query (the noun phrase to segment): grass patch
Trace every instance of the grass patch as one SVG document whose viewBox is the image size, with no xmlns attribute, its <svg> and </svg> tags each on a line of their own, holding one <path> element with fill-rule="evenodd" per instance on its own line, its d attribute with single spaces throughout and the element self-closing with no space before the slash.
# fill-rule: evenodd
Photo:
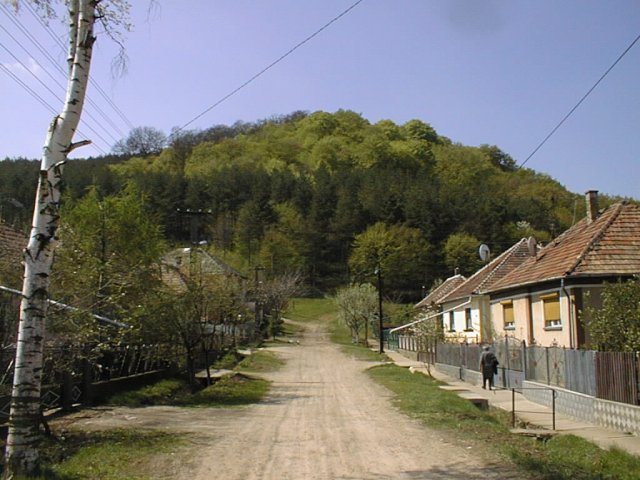
<svg viewBox="0 0 640 480">
<path fill-rule="evenodd" d="M 359 360 L 368 361 L 384 361 L 388 360 L 388 356 L 381 354 L 362 344 L 353 344 L 349 329 L 336 317 L 329 322 L 329 331 L 331 341 L 340 345 L 343 352 L 348 355 L 354 357 Z"/>
<path fill-rule="evenodd" d="M 174 434 L 117 429 L 103 432 L 67 432 L 64 437 L 57 439 L 46 439 L 41 448 L 42 459 L 45 466 L 40 476 L 28 478 L 32 480 L 145 480 L 157 477 L 149 469 L 149 458 L 156 459 L 155 466 L 184 446 L 184 439 Z"/>
<path fill-rule="evenodd" d="M 337 315 L 337 309 L 334 301 L 330 298 L 297 298 L 290 301 L 290 305 L 285 313 L 285 317 L 300 322 L 304 322 L 322 320 L 326 322 Z"/>
<path fill-rule="evenodd" d="M 447 432 L 460 445 L 474 442 L 484 449 L 490 448 L 494 454 L 519 469 L 530 478 L 545 480 L 630 480 L 640 478 L 640 459 L 618 449 L 604 450 L 581 438 L 569 435 L 560 435 L 544 442 L 514 435 L 509 432 L 510 416 L 507 412 L 492 410 L 488 412 L 479 410 L 468 401 L 449 391 L 438 389 L 442 383 L 420 374 L 412 374 L 406 369 L 393 365 L 384 365 L 368 370 L 370 376 L 395 394 L 394 402 L 402 412 L 416 418 L 429 427 Z"/>
<path fill-rule="evenodd" d="M 489 441 L 497 440 L 506 433 L 508 429 L 503 419 L 480 410 L 470 402 L 451 392 L 437 388 L 443 383 L 421 374 L 412 374 L 408 369 L 399 367 L 395 365 L 384 365 L 368 370 L 369 375 L 378 382 L 396 394 L 394 401 L 401 411 L 419 420 L 429 427 L 444 430 L 456 430 L 466 437 L 470 435 Z"/>
<path fill-rule="evenodd" d="M 119 393 L 110 397 L 107 403 L 113 405 L 136 407 L 158 405 L 171 405 L 180 399 L 191 394 L 190 387 L 186 381 L 179 379 L 165 379 L 153 384 L 138 389 Z"/>
<path fill-rule="evenodd" d="M 236 406 L 246 405 L 256 403 L 262 400 L 268 391 L 270 383 L 266 380 L 250 378 L 242 375 L 235 375 L 220 379 L 210 386 L 194 394 L 178 399 L 176 404 L 183 406 L 205 406 L 209 407 Z"/>
<path fill-rule="evenodd" d="M 243 359 L 237 366 L 237 370 L 243 372 L 268 372 L 277 370 L 286 363 L 275 354 L 275 353 L 263 350 L 261 350 L 253 353 L 249 356 Z"/>
<path fill-rule="evenodd" d="M 177 379 L 163 380 L 153 385 L 147 386 L 136 390 L 115 395 L 109 399 L 109 404 L 113 405 L 133 407 L 139 407 L 156 405 L 179 406 L 196 406 L 219 407 L 239 405 L 246 405 L 259 402 L 266 394 L 269 388 L 269 382 L 262 379 L 250 378 L 240 374 L 223 378 L 217 381 L 212 385 L 194 393 L 186 381 Z"/>
</svg>

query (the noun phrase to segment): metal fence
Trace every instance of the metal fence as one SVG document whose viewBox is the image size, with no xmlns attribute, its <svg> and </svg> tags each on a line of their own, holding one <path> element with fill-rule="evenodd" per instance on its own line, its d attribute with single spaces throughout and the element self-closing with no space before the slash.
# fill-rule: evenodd
<svg viewBox="0 0 640 480">
<path fill-rule="evenodd" d="M 122 380 L 156 372 L 167 371 L 172 364 L 178 364 L 184 356 L 182 349 L 173 345 L 133 345 L 97 350 L 92 346 L 58 346 L 45 348 L 42 376 L 41 401 L 43 409 L 55 408 L 69 406 L 74 403 L 90 403 L 92 385 L 114 381 L 123 384 Z M 0 351 L 0 423 L 7 420 L 9 413 L 15 352 L 15 346 L 4 346 Z"/>
<path fill-rule="evenodd" d="M 521 387 L 524 380 L 555 386 L 598 398 L 640 406 L 640 353 L 599 352 L 555 347 L 527 346 L 525 342 L 512 337 L 505 337 L 491 345 L 500 363 L 499 381 L 507 388 Z M 417 352 L 417 357 L 422 361 L 444 364 L 479 372 L 479 365 L 481 346 L 476 344 L 458 343 L 439 343 L 435 348 L 435 355 L 432 349 L 420 348 L 427 343 L 419 339 L 409 340 L 400 335 L 394 340 L 403 349 Z"/>
</svg>

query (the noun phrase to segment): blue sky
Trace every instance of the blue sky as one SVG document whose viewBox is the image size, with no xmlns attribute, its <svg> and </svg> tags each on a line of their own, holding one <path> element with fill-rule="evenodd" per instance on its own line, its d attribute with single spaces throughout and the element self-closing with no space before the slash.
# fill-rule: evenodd
<svg viewBox="0 0 640 480">
<path fill-rule="evenodd" d="M 193 123 L 190 129 L 255 120 L 299 110 L 355 110 L 373 123 L 386 118 L 401 124 L 415 117 L 429 123 L 442 135 L 466 145 L 494 144 L 521 163 L 640 33 L 640 4 L 635 0 L 366 0 L 245 88 Z M 96 144 L 77 151 L 75 156 L 94 156 L 104 152 L 133 126 L 152 126 L 166 132 L 183 125 L 225 96 L 355 2 L 351 0 L 161 0 L 149 15 L 147 0 L 135 0 L 132 12 L 134 31 L 125 35 L 129 72 L 114 79 L 110 68 L 117 48 L 106 36 L 99 36 L 95 51 L 92 78 L 125 115 L 126 122 L 92 86 L 89 94 L 100 110 L 89 104 L 80 130 Z M 558 131 L 525 165 L 551 176 L 575 193 L 596 189 L 604 193 L 640 198 L 640 45 L 639 41 Z M 0 78 L 0 158 L 22 156 L 38 158 L 52 114 L 1 70 Z M 4 9 L 0 13 L 0 62 L 58 110 L 61 103 L 25 70 L 24 65 L 54 92 L 60 89 L 47 73 L 57 75 L 53 67 L 23 35 Z M 24 7 L 17 18 L 63 68 L 64 55 L 52 37 Z M 49 26 L 58 38 L 65 38 L 64 23 L 53 20 Z"/>
</svg>

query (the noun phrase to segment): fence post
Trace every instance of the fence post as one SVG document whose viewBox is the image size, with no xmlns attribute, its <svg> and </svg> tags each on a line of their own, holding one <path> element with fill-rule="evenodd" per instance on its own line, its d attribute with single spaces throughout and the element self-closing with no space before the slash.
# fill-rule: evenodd
<svg viewBox="0 0 640 480">
<path fill-rule="evenodd" d="M 62 376 L 61 395 L 61 406 L 63 411 L 69 411 L 72 409 L 73 401 L 73 379 L 72 374 L 68 371 L 64 371 Z"/>
<path fill-rule="evenodd" d="M 527 355 L 527 349 L 526 340 L 522 340 L 521 346 L 522 356 L 522 361 L 523 375 L 525 380 L 529 379 L 528 378 L 528 374 Z"/>
<path fill-rule="evenodd" d="M 508 335 L 505 335 L 505 353 L 506 367 L 504 383 L 507 388 L 511 387 L 510 376 L 509 371 L 510 373 L 510 356 Z"/>
<path fill-rule="evenodd" d="M 88 359 L 84 358 L 82 361 L 82 403 L 86 405 L 91 405 L 92 401 L 92 368 L 91 364 Z"/>
<path fill-rule="evenodd" d="M 547 376 L 547 382 L 549 386 L 551 383 L 550 372 L 549 351 L 549 347 L 545 347 L 546 370 Z"/>
</svg>

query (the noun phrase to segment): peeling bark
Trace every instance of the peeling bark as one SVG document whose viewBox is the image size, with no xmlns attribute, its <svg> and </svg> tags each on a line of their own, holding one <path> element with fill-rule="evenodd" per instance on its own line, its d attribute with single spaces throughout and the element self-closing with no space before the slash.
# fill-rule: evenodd
<svg viewBox="0 0 640 480">
<path fill-rule="evenodd" d="M 70 150 L 86 142 L 71 143 L 79 122 L 89 78 L 89 70 L 94 40 L 93 31 L 96 15 L 97 0 L 69 0 L 68 4 L 69 12 L 70 40 L 68 61 L 69 77 L 65 102 L 61 114 L 55 117 L 51 123 L 44 146 L 30 238 L 24 253 L 25 272 L 23 285 L 8 438 L 7 437 L 5 478 L 11 478 L 15 475 L 33 475 L 39 468 L 39 458 L 37 444 L 41 437 L 39 426 L 41 419 L 40 400 L 46 319 L 49 295 L 49 282 L 53 261 L 59 223 L 60 187 L 64 164 Z"/>
</svg>

